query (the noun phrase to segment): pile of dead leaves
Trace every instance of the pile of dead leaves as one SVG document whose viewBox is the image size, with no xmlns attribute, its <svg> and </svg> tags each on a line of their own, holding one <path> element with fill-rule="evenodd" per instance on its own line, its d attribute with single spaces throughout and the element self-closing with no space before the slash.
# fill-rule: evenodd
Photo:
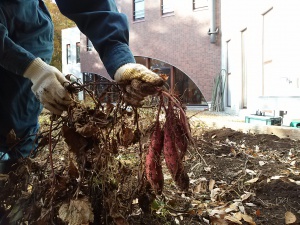
<svg viewBox="0 0 300 225">
<path fill-rule="evenodd" d="M 137 209 L 147 213 L 151 213 L 152 205 L 156 197 L 155 193 L 145 175 L 145 157 L 149 143 L 149 137 L 157 123 L 163 123 L 166 119 L 166 112 L 172 112 L 180 121 L 184 121 L 184 135 L 190 138 L 188 122 L 181 104 L 177 97 L 173 96 L 166 91 L 162 91 L 157 94 L 158 104 L 145 108 L 138 108 L 128 105 L 124 100 L 120 91 L 119 99 L 113 104 L 106 100 L 105 104 L 101 102 L 105 93 L 98 98 L 92 96 L 93 103 L 91 107 L 79 102 L 71 106 L 66 114 L 56 118 L 49 116 L 47 123 L 47 128 L 43 127 L 38 153 L 34 159 L 26 159 L 18 161 L 19 169 L 9 173 L 3 180 L 4 188 L 0 196 L 3 218 L 1 224 L 27 223 L 32 224 L 68 224 L 72 225 L 81 224 L 129 224 L 130 218 Z M 138 201 L 138 209 L 134 202 Z M 189 188 L 187 183 L 184 188 Z"/>
</svg>

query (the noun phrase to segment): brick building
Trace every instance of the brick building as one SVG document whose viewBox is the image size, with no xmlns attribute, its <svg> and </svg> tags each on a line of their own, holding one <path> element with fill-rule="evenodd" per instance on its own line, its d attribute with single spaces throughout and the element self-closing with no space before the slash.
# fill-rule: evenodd
<svg viewBox="0 0 300 225">
<path fill-rule="evenodd" d="M 189 105 L 193 105 L 206 104 L 206 101 L 211 101 L 214 77 L 220 72 L 221 64 L 221 41 L 219 35 L 215 35 L 216 39 L 214 43 L 211 43 L 211 38 L 209 34 L 212 16 L 214 15 L 216 28 L 220 27 L 220 1 L 208 0 L 177 0 L 165 1 L 159 0 L 155 1 L 145 0 L 117 0 L 119 11 L 127 15 L 130 28 L 130 47 L 137 61 L 138 62 L 147 66 L 152 69 L 160 69 L 160 72 L 170 74 L 169 84 L 174 91 L 182 95 L 183 100 Z M 103 76 L 108 76 L 97 54 L 85 36 L 81 33 L 81 70 L 85 73 L 94 73 Z M 215 3 L 213 12 L 210 6 L 211 2 Z"/>
<path fill-rule="evenodd" d="M 214 90 L 214 80 L 219 74 L 224 78 L 220 83 L 223 89 L 220 104 L 224 105 L 224 110 L 230 113 L 241 115 L 247 115 L 252 114 L 259 110 L 269 110 L 273 116 L 282 116 L 284 125 L 289 125 L 292 120 L 300 121 L 300 113 L 298 105 L 300 104 L 300 73 L 298 67 L 300 55 L 300 32 L 296 29 L 295 22 L 300 20 L 300 2 L 296 0 L 291 0 L 287 2 L 283 0 L 223 0 L 159 0 L 155 1 L 145 0 L 118 0 L 119 10 L 127 15 L 130 27 L 130 46 L 138 62 L 144 64 L 152 69 L 160 68 L 161 72 L 170 74 L 170 85 L 175 91 L 183 95 L 183 100 L 189 105 L 198 105 L 211 101 Z M 97 54 L 93 49 L 91 44 L 82 33 L 80 37 L 81 47 L 81 71 L 87 74 L 91 73 L 108 76 Z M 215 31 L 216 28 L 220 31 L 214 35 L 208 35 L 208 31 Z"/>
</svg>

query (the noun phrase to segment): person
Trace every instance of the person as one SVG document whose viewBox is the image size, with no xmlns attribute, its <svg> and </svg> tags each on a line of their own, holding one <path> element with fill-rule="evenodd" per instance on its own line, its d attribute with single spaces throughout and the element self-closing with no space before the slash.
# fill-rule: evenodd
<svg viewBox="0 0 300 225">
<path fill-rule="evenodd" d="M 53 25 L 50 14 L 42 0 L 0 0 L 0 129 L 0 170 L 5 171 L 5 164 L 10 165 L 13 161 L 23 157 L 27 157 L 37 146 L 36 135 L 39 129 L 38 119 L 43 107 L 55 114 L 59 115 L 68 108 L 72 101 L 65 85 L 69 82 L 57 68 L 49 65 L 53 51 Z M 140 102 L 147 93 L 143 93 L 143 90 L 137 90 L 132 86 L 130 81 L 134 79 L 155 87 L 163 84 L 162 79 L 144 66 L 136 63 L 132 53 L 128 45 L 129 41 L 129 26 L 126 16 L 118 12 L 115 0 L 55 0 L 61 13 L 75 22 L 79 29 L 90 39 L 98 53 L 109 75 L 115 80 L 127 84 L 126 89 L 128 93 L 127 98 L 132 98 L 136 103 Z"/>
</svg>

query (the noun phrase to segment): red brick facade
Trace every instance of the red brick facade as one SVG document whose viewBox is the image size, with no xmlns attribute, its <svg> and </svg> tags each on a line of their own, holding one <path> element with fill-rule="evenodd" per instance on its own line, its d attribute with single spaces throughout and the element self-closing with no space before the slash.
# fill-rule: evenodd
<svg viewBox="0 0 300 225">
<path fill-rule="evenodd" d="M 208 34 L 210 23 L 210 9 L 206 8 L 201 10 L 193 11 L 193 0 L 174 0 L 175 7 L 174 14 L 166 16 L 161 16 L 161 1 L 145 0 L 145 19 L 141 21 L 133 21 L 133 1 L 119 1 L 119 8 L 121 12 L 127 14 L 130 27 L 130 48 L 135 56 L 141 56 L 160 60 L 172 65 L 182 71 L 194 81 L 204 96 L 207 101 L 211 100 L 214 77 L 221 71 L 221 38 L 218 33 L 216 43 L 210 43 L 210 37 Z M 81 62 L 82 72 L 90 72 L 102 75 L 107 75 L 107 74 L 95 51 L 86 52 L 86 38 L 81 34 L 81 44 L 82 42 Z M 216 0 L 216 27 L 220 28 L 220 0 Z"/>
</svg>

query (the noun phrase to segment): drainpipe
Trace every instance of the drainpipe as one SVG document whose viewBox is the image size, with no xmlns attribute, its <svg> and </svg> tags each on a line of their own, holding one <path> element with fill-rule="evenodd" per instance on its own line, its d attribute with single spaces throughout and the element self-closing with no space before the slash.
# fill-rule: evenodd
<svg viewBox="0 0 300 225">
<path fill-rule="evenodd" d="M 209 4 L 208 7 L 209 5 L 210 15 L 210 28 L 208 32 L 208 33 L 210 36 L 210 43 L 216 43 L 216 40 L 218 32 L 218 28 L 216 28 L 216 23 L 215 6 L 215 1 L 217 0 L 208 0 Z"/>
</svg>

